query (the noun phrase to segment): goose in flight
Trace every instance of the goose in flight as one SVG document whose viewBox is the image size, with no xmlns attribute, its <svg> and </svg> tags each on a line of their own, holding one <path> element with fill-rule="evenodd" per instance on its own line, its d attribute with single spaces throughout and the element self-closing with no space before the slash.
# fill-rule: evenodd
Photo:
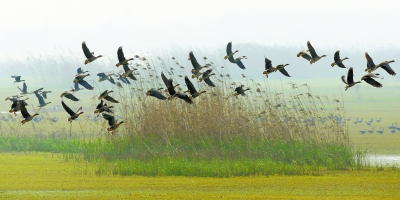
<svg viewBox="0 0 400 200">
<path fill-rule="evenodd" d="M 82 49 L 84 53 L 86 58 L 87 58 L 84 63 L 85 65 L 89 63 L 94 61 L 95 60 L 100 57 L 102 57 L 102 55 L 96 56 L 94 56 L 94 52 L 90 52 L 90 51 L 86 45 L 85 41 L 83 41 L 82 44 Z"/>
<path fill-rule="evenodd" d="M 80 100 L 73 95 L 73 91 L 76 91 L 74 90 L 72 91 L 67 91 L 63 92 L 60 96 L 61 98 L 65 97 L 73 101 L 78 101 Z"/>
<path fill-rule="evenodd" d="M 38 107 L 41 108 L 51 103 L 52 102 L 45 102 L 43 97 L 39 94 L 40 90 L 35 90 L 34 93 L 37 98 L 39 102 L 39 103 Z"/>
<path fill-rule="evenodd" d="M 94 114 L 98 113 L 99 114 L 103 112 L 107 112 L 112 113 L 114 112 L 110 109 L 115 107 L 113 106 L 106 105 L 108 104 L 103 102 L 105 101 L 101 100 L 101 102 L 97 105 L 95 110 L 94 113 Z"/>
<path fill-rule="evenodd" d="M 14 83 L 18 82 L 22 82 L 26 80 L 21 80 L 21 76 L 15 75 L 10 77 L 13 78 L 14 78 Z"/>
<path fill-rule="evenodd" d="M 114 78 L 113 80 L 112 75 L 114 74 L 108 73 L 100 72 L 102 73 L 98 73 L 97 75 L 99 78 L 99 80 L 97 81 L 101 82 L 107 80 L 111 83 L 114 84 L 116 84 Z"/>
<path fill-rule="evenodd" d="M 190 98 L 195 98 L 199 96 L 201 94 L 207 92 L 205 91 L 198 92 L 192 83 L 188 78 L 189 77 L 185 76 L 185 82 L 191 95 Z"/>
<path fill-rule="evenodd" d="M 333 68 L 336 65 L 341 68 L 346 68 L 343 64 L 342 62 L 347 59 L 349 58 L 347 57 L 346 57 L 342 59 L 341 59 L 339 54 L 340 52 L 339 50 L 335 52 L 334 57 L 334 61 L 331 65 Z"/>
<path fill-rule="evenodd" d="M 122 77 L 128 77 L 133 80 L 137 80 L 135 76 L 133 74 L 134 71 L 138 69 L 134 68 L 133 67 L 132 71 L 126 63 L 124 66 L 123 64 L 123 68 L 125 72 L 122 74 Z"/>
<path fill-rule="evenodd" d="M 375 65 L 374 62 L 367 52 L 366 51 L 365 56 L 367 60 L 367 68 L 364 70 L 369 73 L 370 73 L 374 71 L 380 67 L 390 74 L 391 75 L 395 76 L 396 74 L 392 68 L 390 67 L 389 63 L 396 62 L 393 60 L 381 62 L 379 65 Z"/>
<path fill-rule="evenodd" d="M 190 60 L 193 67 L 192 71 L 191 69 L 192 74 L 193 74 L 200 71 L 202 68 L 206 68 L 208 66 L 202 66 L 198 63 L 196 58 L 195 57 L 192 50 L 191 52 L 190 50 L 189 55 L 189 60 Z"/>
<path fill-rule="evenodd" d="M 226 60 L 227 58 L 230 62 L 234 63 L 234 57 L 233 59 L 234 54 L 238 52 L 238 50 L 237 50 L 233 52 L 232 51 L 232 42 L 230 42 L 227 44 L 226 51 L 227 55 L 225 55 L 224 59 Z"/>
<path fill-rule="evenodd" d="M 25 94 L 29 94 L 27 91 L 27 87 L 25 82 L 23 82 L 23 86 L 22 89 L 18 86 L 17 86 L 20 91 L 21 91 L 21 95 Z"/>
<path fill-rule="evenodd" d="M 74 79 L 73 82 L 74 83 L 78 83 L 84 87 L 85 88 L 89 90 L 93 90 L 94 88 L 83 79 L 86 77 L 91 75 L 89 74 L 77 74 Z"/>
<path fill-rule="evenodd" d="M 310 53 L 311 57 L 310 64 L 312 64 L 316 62 L 322 58 L 322 57 L 326 57 L 326 55 L 318 56 L 315 50 L 309 41 L 307 43 L 308 49 Z"/>
<path fill-rule="evenodd" d="M 353 77 L 353 67 L 350 67 L 348 71 L 347 78 L 346 80 L 344 75 L 341 77 L 342 81 L 346 84 L 345 91 L 349 88 L 357 84 L 357 83 L 361 83 L 361 81 L 354 82 Z"/>
<path fill-rule="evenodd" d="M 190 97 L 188 96 L 180 90 L 177 92 L 176 92 L 172 82 L 172 78 L 168 79 L 167 86 L 168 91 L 170 95 L 169 100 L 174 99 L 172 98 L 177 97 L 181 99 L 190 104 L 192 104 L 193 103 Z"/>
<path fill-rule="evenodd" d="M 50 91 L 41 91 L 40 93 L 46 100 L 47 98 L 47 93 L 53 93 Z"/>
<path fill-rule="evenodd" d="M 363 80 L 369 84 L 375 87 L 379 87 L 378 88 L 382 87 L 382 84 L 375 80 L 374 78 L 379 78 L 378 76 L 380 75 L 378 74 L 369 73 L 365 75 L 360 79 Z"/>
<path fill-rule="evenodd" d="M 312 59 L 310 55 L 308 53 L 309 50 L 304 50 L 300 51 L 297 55 L 297 57 L 301 57 L 300 56 L 309 61 Z"/>
<path fill-rule="evenodd" d="M 245 56 L 240 56 L 242 57 L 237 57 L 236 60 L 235 58 L 233 63 L 235 63 L 242 69 L 246 69 L 246 68 L 242 62 L 241 60 L 243 59 L 247 59 L 247 57 Z"/>
<path fill-rule="evenodd" d="M 21 113 L 24 118 L 21 122 L 22 126 L 23 125 L 27 122 L 31 121 L 35 116 L 39 115 L 40 114 L 36 113 L 32 115 L 29 114 L 26 108 L 24 103 L 20 103 L 19 105 L 19 109 L 21 112 Z"/>
<path fill-rule="evenodd" d="M 79 115 L 80 115 L 84 113 L 82 110 L 82 107 L 81 107 L 75 112 L 67 106 L 64 102 L 65 101 L 61 101 L 62 106 L 65 110 L 70 116 L 68 119 L 68 122 L 73 123 L 71 122 L 79 117 Z"/>
<path fill-rule="evenodd" d="M 214 83 L 210 80 L 210 76 L 215 75 L 215 73 L 211 73 L 212 71 L 212 69 L 210 69 L 208 70 L 202 74 L 202 76 L 199 80 L 200 82 L 204 80 L 204 82 L 208 85 L 212 87 L 216 87 Z"/>
<path fill-rule="evenodd" d="M 119 127 L 120 123 L 121 124 L 125 122 L 123 121 L 118 122 L 118 121 L 114 116 L 104 113 L 102 113 L 103 118 L 107 120 L 108 121 L 109 127 L 108 126 L 107 131 L 112 133 L 113 136 L 115 130 Z"/>
<path fill-rule="evenodd" d="M 117 51 L 117 54 L 119 62 L 115 65 L 118 67 L 121 65 L 127 65 L 129 64 L 128 61 L 135 59 L 133 58 L 126 59 L 123 52 L 122 47 L 123 46 L 120 46 Z"/>
<path fill-rule="evenodd" d="M 265 57 L 265 71 L 262 73 L 265 74 L 268 79 L 268 74 L 278 71 L 279 71 L 284 75 L 288 77 L 290 77 L 290 76 L 286 70 L 285 71 L 284 67 L 290 64 L 281 64 L 275 67 L 272 66 L 272 61 Z"/>
<path fill-rule="evenodd" d="M 13 99 L 13 104 L 12 102 L 11 109 L 9 111 L 10 113 L 14 113 L 15 117 L 17 115 L 16 112 L 19 111 L 20 111 L 20 105 L 18 104 L 22 104 L 21 103 L 25 105 L 23 106 L 27 106 L 28 105 L 25 100 L 28 100 L 26 99 L 24 100 L 20 99 L 22 100 L 15 98 L 17 99 Z"/>
<path fill-rule="evenodd" d="M 244 85 L 241 85 L 236 88 L 235 89 L 234 97 L 235 95 L 236 99 L 239 94 L 243 96 L 246 96 L 245 91 L 250 90 L 250 88 L 244 89 L 243 90 Z"/>
<path fill-rule="evenodd" d="M 110 96 L 109 97 L 109 93 L 113 92 L 112 90 L 108 91 L 109 90 L 105 90 L 103 93 L 102 92 L 98 98 L 99 100 L 104 99 L 111 102 L 115 103 L 119 103 L 119 102 Z"/>
<path fill-rule="evenodd" d="M 77 74 L 83 74 L 88 72 L 89 71 L 85 71 L 80 67 L 78 68 L 77 69 Z"/>
<path fill-rule="evenodd" d="M 82 90 L 84 90 L 84 88 L 80 88 L 78 83 L 74 83 L 74 86 L 71 90 L 71 91 L 76 92 Z"/>
<path fill-rule="evenodd" d="M 162 100 L 166 100 L 167 98 L 163 95 L 162 94 L 160 91 L 154 88 L 152 88 L 146 92 L 147 97 L 148 96 L 152 96 L 158 99 Z"/>
</svg>

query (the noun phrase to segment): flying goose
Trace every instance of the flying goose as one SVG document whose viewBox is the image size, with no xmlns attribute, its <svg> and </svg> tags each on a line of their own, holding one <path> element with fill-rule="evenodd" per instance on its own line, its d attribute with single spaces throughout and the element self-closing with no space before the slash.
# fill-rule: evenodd
<svg viewBox="0 0 400 200">
<path fill-rule="evenodd" d="M 39 103 L 38 107 L 41 108 L 51 103 L 52 102 L 45 102 L 44 99 L 39 93 L 40 90 L 35 90 L 34 93 L 37 98 L 39 102 Z"/>
<path fill-rule="evenodd" d="M 160 91 L 154 88 L 152 88 L 146 92 L 147 97 L 148 96 L 152 96 L 158 99 L 162 100 L 166 100 L 167 98 L 165 96 L 164 97 Z"/>
<path fill-rule="evenodd" d="M 197 97 L 201 94 L 207 92 L 205 91 L 198 92 L 195 88 L 191 81 L 189 80 L 187 76 L 185 76 L 185 82 L 191 95 L 190 98 L 195 98 Z"/>
<path fill-rule="evenodd" d="M 68 122 L 73 123 L 71 122 L 79 117 L 79 115 L 80 115 L 84 113 L 82 110 L 82 107 L 81 107 L 75 112 L 68 107 L 64 102 L 63 99 L 61 102 L 62 106 L 65 110 L 70 116 L 68 119 Z"/>
<path fill-rule="evenodd" d="M 374 71 L 380 67 L 383 69 L 391 75 L 396 75 L 396 74 L 392 68 L 390 67 L 389 63 L 396 62 L 393 60 L 381 62 L 379 65 L 375 65 L 374 62 L 367 52 L 366 51 L 365 56 L 367 60 L 367 68 L 364 70 L 369 73 L 370 73 Z"/>
<path fill-rule="evenodd" d="M 363 80 L 369 84 L 375 87 L 379 87 L 378 88 L 382 87 L 382 84 L 376 81 L 374 78 L 379 78 L 378 75 L 380 74 L 377 74 L 369 73 L 365 75 L 360 79 Z"/>
<path fill-rule="evenodd" d="M 94 114 L 98 113 L 99 114 L 103 112 L 107 112 L 112 113 L 114 112 L 110 109 L 115 107 L 113 106 L 108 106 L 106 102 L 105 104 L 103 100 L 101 100 L 101 102 L 97 105 L 95 111 L 94 109 Z"/>
<path fill-rule="evenodd" d="M 85 41 L 83 41 L 82 44 L 82 49 L 84 53 L 86 58 L 87 58 L 84 63 L 85 65 L 89 63 L 94 61 L 95 60 L 100 57 L 102 57 L 102 55 L 96 56 L 94 56 L 94 52 L 90 52 L 90 51 L 86 45 Z"/>
<path fill-rule="evenodd" d="M 199 80 L 200 82 L 204 80 L 204 82 L 208 85 L 212 87 L 216 87 L 214 83 L 210 80 L 210 76 L 215 75 L 215 73 L 211 73 L 212 71 L 212 69 L 210 69 L 208 70 L 202 74 L 202 76 Z"/>
<path fill-rule="evenodd" d="M 341 77 L 342 81 L 346 84 L 345 91 L 349 88 L 357 84 L 357 83 L 361 83 L 361 81 L 354 82 L 353 77 L 354 76 L 353 73 L 353 67 L 350 67 L 348 71 L 347 78 L 346 80 L 344 75 Z"/>
<path fill-rule="evenodd" d="M 226 60 L 227 58 L 230 62 L 234 63 L 234 57 L 233 59 L 234 54 L 238 52 L 238 50 L 237 50 L 233 52 L 232 51 L 232 42 L 230 42 L 227 44 L 226 51 L 227 55 L 225 55 L 224 59 Z"/>
<path fill-rule="evenodd" d="M 94 88 L 83 79 L 86 77 L 91 75 L 89 74 L 77 74 L 74 79 L 73 82 L 74 83 L 78 83 L 84 87 L 85 88 L 89 90 L 93 90 Z"/>
<path fill-rule="evenodd" d="M 108 126 L 107 131 L 112 133 L 113 136 L 115 130 L 119 127 L 120 123 L 121 124 L 125 122 L 123 121 L 118 122 L 118 120 L 116 120 L 114 116 L 106 114 L 107 113 L 102 113 L 103 118 L 107 120 L 108 121 L 109 127 Z"/>
<path fill-rule="evenodd" d="M 105 90 L 103 93 L 102 92 L 98 98 L 99 100 L 104 99 L 111 102 L 115 103 L 119 103 L 119 102 L 110 96 L 109 97 L 109 93 L 113 92 L 112 90 L 108 91 L 109 90 Z"/>
<path fill-rule="evenodd" d="M 61 98 L 65 97 L 73 101 L 78 101 L 80 100 L 73 95 L 73 91 L 66 91 L 64 92 L 60 95 Z"/>
<path fill-rule="evenodd" d="M 24 103 L 20 103 L 19 105 L 19 109 L 21 112 L 21 113 L 24 118 L 21 122 L 22 126 L 23 125 L 27 122 L 31 121 L 35 116 L 39 115 L 40 114 L 36 113 L 32 115 L 29 114 L 26 108 Z"/>
<path fill-rule="evenodd" d="M 322 57 L 326 57 L 326 55 L 318 56 L 315 50 L 309 41 L 307 43 L 308 49 L 310 53 L 311 57 L 310 64 L 312 64 L 316 62 L 322 58 Z"/>
<path fill-rule="evenodd" d="M 268 74 L 275 72 L 279 70 L 282 74 L 288 77 L 290 77 L 290 76 L 286 70 L 285 71 L 284 67 L 290 64 L 281 64 L 275 67 L 272 66 L 272 61 L 265 57 L 265 71 L 263 72 L 267 77 L 268 79 Z"/>
<path fill-rule="evenodd" d="M 24 94 L 28 94 L 27 89 L 26 83 L 24 82 L 23 81 L 23 85 L 22 89 L 18 86 L 17 86 L 20 91 L 21 91 L 21 95 Z"/>
<path fill-rule="evenodd" d="M 339 54 L 340 52 L 339 50 L 335 52 L 334 57 L 334 61 L 331 65 L 333 68 L 336 65 L 341 68 L 346 68 L 343 64 L 342 62 L 347 59 L 349 58 L 347 57 L 346 57 L 342 59 L 341 59 Z"/>
<path fill-rule="evenodd" d="M 239 94 L 243 96 L 247 96 L 246 95 L 244 92 L 248 90 L 250 90 L 250 88 L 243 89 L 244 85 L 241 85 L 236 88 L 235 89 L 234 97 L 235 95 L 236 99 Z"/>
<path fill-rule="evenodd" d="M 21 80 L 21 76 L 16 75 L 12 76 L 11 77 L 15 79 L 14 82 L 14 83 L 19 82 L 25 81 L 26 80 Z"/>
<path fill-rule="evenodd" d="M 123 49 L 122 51 L 122 46 L 120 46 L 117 51 L 118 58 L 119 62 L 115 65 L 118 67 L 121 65 L 126 65 L 130 64 L 127 62 L 134 59 L 132 58 L 126 59 L 124 56 Z"/>
</svg>

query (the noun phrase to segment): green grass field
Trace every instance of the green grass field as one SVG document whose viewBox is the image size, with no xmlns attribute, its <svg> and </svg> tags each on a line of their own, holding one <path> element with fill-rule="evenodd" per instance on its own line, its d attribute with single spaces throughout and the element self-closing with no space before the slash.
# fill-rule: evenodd
<svg viewBox="0 0 400 200">
<path fill-rule="evenodd" d="M 139 199 L 143 198 L 160 199 L 216 199 L 230 199 L 234 198 L 257 199 L 264 198 L 281 199 L 396 199 L 400 196 L 398 188 L 400 183 L 400 170 L 391 171 L 389 168 L 381 171 L 372 170 L 352 171 L 325 171 L 322 176 L 267 176 L 220 178 L 188 177 L 173 176 L 163 177 L 121 176 L 99 176 L 90 171 L 82 171 L 83 168 L 91 168 L 92 163 L 82 162 L 64 161 L 63 155 L 46 153 L 0 153 L 0 161 L 0 198 L 22 199 L 45 198 L 71 199 L 75 198 L 98 199 Z"/>
</svg>

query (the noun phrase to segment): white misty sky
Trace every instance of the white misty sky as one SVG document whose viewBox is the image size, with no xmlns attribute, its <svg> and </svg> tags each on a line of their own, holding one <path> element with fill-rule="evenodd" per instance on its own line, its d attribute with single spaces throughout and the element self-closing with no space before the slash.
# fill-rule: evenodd
<svg viewBox="0 0 400 200">
<path fill-rule="evenodd" d="M 224 47 L 230 41 L 236 43 L 255 43 L 265 45 L 303 45 L 305 50 L 307 40 L 312 41 L 313 46 L 324 46 L 328 48 L 335 48 L 399 47 L 400 43 L 400 31 L 398 23 L 400 21 L 399 2 L 386 0 L 338 0 L 332 1 L 310 0 L 293 1 L 245 0 L 218 1 L 214 0 L 173 0 L 167 1 L 151 0 L 141 1 L 89 0 L 47 1 L 43 0 L 29 1 L 16 0 L 12 1 L 3 0 L 0 7 L 0 55 L 35 53 L 49 53 L 56 49 L 71 49 L 75 54 L 75 48 L 80 54 L 81 42 L 86 41 L 90 49 L 98 53 L 105 52 L 115 53 L 119 45 L 134 50 L 159 49 L 171 47 Z"/>
</svg>

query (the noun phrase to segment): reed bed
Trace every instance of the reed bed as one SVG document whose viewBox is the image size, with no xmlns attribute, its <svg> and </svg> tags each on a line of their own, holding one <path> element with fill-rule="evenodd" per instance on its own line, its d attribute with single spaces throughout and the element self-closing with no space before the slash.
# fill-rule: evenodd
<svg viewBox="0 0 400 200">
<path fill-rule="evenodd" d="M 281 81 L 281 91 L 272 90 L 268 81 L 257 81 L 246 78 L 240 83 L 231 79 L 226 66 L 217 66 L 205 59 L 203 63 L 213 68 L 217 75 L 210 77 L 218 87 L 212 88 L 201 82 L 191 79 L 199 91 L 208 91 L 196 98 L 192 105 L 178 99 L 162 101 L 150 96 L 145 96 L 147 89 L 163 87 L 160 76 L 161 71 L 174 80 L 174 84 L 180 83 L 177 89 L 186 90 L 183 79 L 189 70 L 179 64 L 179 62 L 157 57 L 152 59 L 142 59 L 133 64 L 140 72 L 139 78 L 130 85 L 120 89 L 114 88 L 113 96 L 121 102 L 114 105 L 117 113 L 125 122 L 114 135 L 105 133 L 106 124 L 103 119 L 100 123 L 92 122 L 91 118 L 80 119 L 74 129 L 63 128 L 59 133 L 52 127 L 38 127 L 36 131 L 43 133 L 31 138 L 12 126 L 2 125 L 0 151 L 39 151 L 64 153 L 65 160 L 84 160 L 97 163 L 96 173 L 100 175 L 106 174 L 129 175 L 162 176 L 167 175 L 224 177 L 237 176 L 279 174 L 318 174 L 320 170 L 340 170 L 360 167 L 365 164 L 363 154 L 359 152 L 354 152 L 349 144 L 347 126 L 343 122 L 346 117 L 343 101 L 336 98 L 314 95 L 307 84 L 290 83 L 290 89 L 285 89 Z M 246 96 L 233 97 L 234 88 L 242 84 L 251 89 Z M 98 103 L 94 100 L 90 108 Z"/>
</svg>

